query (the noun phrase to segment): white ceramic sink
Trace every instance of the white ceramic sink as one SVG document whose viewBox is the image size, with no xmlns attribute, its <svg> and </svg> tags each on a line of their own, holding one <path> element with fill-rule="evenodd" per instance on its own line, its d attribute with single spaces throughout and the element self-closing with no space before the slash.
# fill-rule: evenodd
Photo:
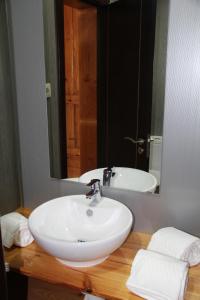
<svg viewBox="0 0 200 300">
<path fill-rule="evenodd" d="M 126 206 L 119 202 L 108 198 L 102 197 L 102 201 L 95 207 L 88 206 L 92 199 L 86 199 L 86 195 L 72 195 L 51 200 L 37 207 L 31 214 L 29 218 L 29 227 L 37 243 L 50 254 L 54 256 L 62 263 L 68 266 L 77 267 L 88 267 L 98 264 L 102 262 L 125 241 L 130 231 L 133 221 L 133 217 L 131 212 Z M 92 212 L 92 216 L 88 216 L 88 209 Z"/>
<path fill-rule="evenodd" d="M 121 167 L 113 167 L 112 170 L 115 174 L 111 179 L 110 186 L 112 187 L 126 189 L 143 192 L 154 192 L 157 185 L 157 182 L 156 177 L 149 173 L 138 169 Z M 79 177 L 79 182 L 85 183 L 85 184 L 89 183 L 92 179 L 100 179 L 102 186 L 103 184 L 103 170 L 106 168 L 99 168 L 85 173 Z"/>
</svg>

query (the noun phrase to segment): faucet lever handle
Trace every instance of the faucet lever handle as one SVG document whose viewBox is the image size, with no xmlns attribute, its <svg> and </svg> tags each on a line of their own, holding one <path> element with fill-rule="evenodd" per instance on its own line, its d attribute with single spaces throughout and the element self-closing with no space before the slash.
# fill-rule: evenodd
<svg viewBox="0 0 200 300">
<path fill-rule="evenodd" d="M 99 202 L 101 199 L 102 192 L 101 189 L 100 180 L 98 179 L 93 179 L 86 185 L 91 187 L 91 190 L 86 194 L 86 198 L 96 197 L 94 198 L 94 202 L 95 201 Z M 92 203 L 94 203 L 93 200 Z"/>
<path fill-rule="evenodd" d="M 91 186 L 91 187 L 95 185 L 97 183 L 98 183 L 100 184 L 100 180 L 98 179 L 92 179 L 88 184 L 85 185 L 90 186 Z"/>
</svg>

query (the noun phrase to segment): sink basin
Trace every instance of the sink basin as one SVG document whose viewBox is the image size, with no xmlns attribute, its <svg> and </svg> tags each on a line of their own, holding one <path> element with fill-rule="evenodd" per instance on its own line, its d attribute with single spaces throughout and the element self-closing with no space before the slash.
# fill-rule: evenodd
<svg viewBox="0 0 200 300">
<path fill-rule="evenodd" d="M 102 196 L 102 201 L 95 207 L 89 207 L 91 199 L 87 199 L 85 195 L 71 195 L 51 200 L 37 207 L 31 214 L 29 218 L 29 227 L 36 241 L 44 250 L 58 259 L 62 263 L 68 266 L 75 267 L 88 267 L 93 266 L 102 262 L 125 241 L 130 231 L 133 221 L 133 217 L 131 212 L 126 206 L 119 202 Z"/>
<path fill-rule="evenodd" d="M 111 179 L 110 186 L 112 187 L 126 189 L 143 192 L 154 192 L 157 185 L 157 182 L 156 177 L 149 173 L 138 169 L 121 167 L 113 167 L 112 169 L 115 174 Z M 87 184 L 88 183 L 93 179 L 100 179 L 102 186 L 103 184 L 103 170 L 106 168 L 99 168 L 85 173 L 79 177 L 79 182 Z"/>
</svg>

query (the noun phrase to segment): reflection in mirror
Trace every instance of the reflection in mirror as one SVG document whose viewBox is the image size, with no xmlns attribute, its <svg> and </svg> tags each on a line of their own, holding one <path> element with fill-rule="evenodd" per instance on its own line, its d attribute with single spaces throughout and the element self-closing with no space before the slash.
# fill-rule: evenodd
<svg viewBox="0 0 200 300">
<path fill-rule="evenodd" d="M 131 168 L 117 167 L 111 168 L 100 168 L 93 170 L 89 171 L 85 173 L 79 177 L 79 182 L 86 184 L 95 178 L 100 180 L 101 185 L 110 187 L 115 188 L 126 189 L 143 192 L 155 192 L 157 185 L 157 181 L 155 177 L 151 174 L 138 169 Z"/>
<path fill-rule="evenodd" d="M 164 102 L 165 74 L 168 13 L 168 1 L 160 0 L 150 0 L 146 1 L 136 0 L 129 0 L 117 1 L 109 5 L 98 5 L 101 1 L 62 0 L 62 12 L 56 14 L 54 18 L 63 17 L 64 29 L 64 44 L 62 50 L 60 46 L 57 51 L 64 52 L 65 93 L 66 115 L 67 163 L 68 178 L 74 178 L 81 181 L 82 175 L 91 170 L 102 168 L 100 172 L 100 178 L 103 183 L 103 171 L 110 167 L 115 175 L 110 177 L 109 182 L 103 185 L 143 191 L 158 191 L 160 183 L 163 114 Z M 133 184 L 138 181 L 142 173 L 147 178 L 157 180 L 157 188 L 150 189 L 138 188 Z M 130 185 L 116 184 L 118 178 L 122 178 L 127 183 L 130 176 L 129 169 L 135 172 Z M 43 0 L 45 11 L 51 2 L 55 5 L 56 1 Z M 45 48 L 48 48 L 47 41 L 45 41 Z"/>
</svg>

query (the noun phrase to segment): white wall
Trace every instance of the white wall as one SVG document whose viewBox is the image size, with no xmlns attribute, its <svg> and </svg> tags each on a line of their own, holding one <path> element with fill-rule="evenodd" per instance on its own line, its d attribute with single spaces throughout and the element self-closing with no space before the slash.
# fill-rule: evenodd
<svg viewBox="0 0 200 300">
<path fill-rule="evenodd" d="M 49 162 L 48 139 L 47 109 L 45 93 L 45 69 L 43 39 L 42 0 L 37 0 L 19 1 L 11 0 L 14 44 L 16 78 L 17 92 L 18 112 L 22 163 L 22 172 L 25 204 L 29 206 L 33 206 L 52 197 L 57 196 L 60 192 L 61 185 L 59 181 L 54 180 L 49 177 Z"/>
<path fill-rule="evenodd" d="M 169 211 L 170 221 L 187 229 L 200 233 L 200 220 L 199 216 L 200 210 L 200 113 L 200 1 L 196 0 L 170 0 L 170 13 L 168 39 L 166 80 L 165 103 L 164 138 L 162 168 L 162 186 L 161 195 Z"/>
</svg>

